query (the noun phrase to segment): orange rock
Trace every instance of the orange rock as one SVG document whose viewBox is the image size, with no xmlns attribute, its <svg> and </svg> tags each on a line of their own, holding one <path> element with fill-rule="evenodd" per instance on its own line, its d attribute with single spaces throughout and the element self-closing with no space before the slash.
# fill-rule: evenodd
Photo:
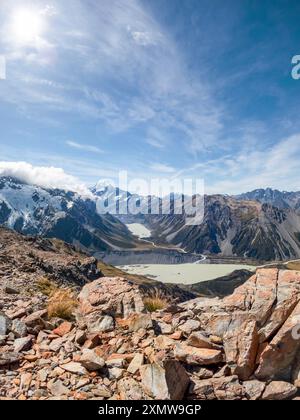
<svg viewBox="0 0 300 420">
<path fill-rule="evenodd" d="M 215 364 L 219 363 L 223 361 L 223 355 L 220 350 L 206 349 L 202 349 L 194 347 L 188 346 L 182 343 L 176 345 L 174 353 L 176 359 L 191 365 L 208 365 Z"/>
<path fill-rule="evenodd" d="M 171 335 L 168 337 L 174 340 L 179 340 L 181 339 L 183 334 L 182 331 L 177 331 L 175 332 Z"/>
<path fill-rule="evenodd" d="M 52 333 L 60 336 L 61 337 L 67 334 L 72 330 L 73 326 L 73 324 L 69 322 L 65 321 L 67 322 L 64 322 L 58 327 L 52 331 Z"/>
</svg>

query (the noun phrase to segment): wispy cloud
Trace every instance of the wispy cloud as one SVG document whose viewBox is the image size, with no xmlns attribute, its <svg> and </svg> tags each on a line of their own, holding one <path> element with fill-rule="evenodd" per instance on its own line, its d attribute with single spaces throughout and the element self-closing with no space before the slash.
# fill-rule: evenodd
<svg viewBox="0 0 300 420">
<path fill-rule="evenodd" d="M 103 150 L 95 146 L 90 145 L 86 144 L 82 144 L 72 141 L 67 141 L 66 144 L 70 147 L 75 149 L 84 151 L 94 153 L 103 153 Z"/>
<path fill-rule="evenodd" d="M 176 131 L 176 137 L 180 137 L 186 150 L 191 153 L 198 153 L 217 143 L 222 127 L 223 110 L 214 99 L 213 93 L 205 83 L 192 81 L 185 65 L 184 59 L 175 42 L 166 31 L 141 4 L 138 0 L 132 0 L 129 4 L 126 0 L 92 1 L 92 7 L 86 7 L 86 3 L 81 0 L 73 0 L 65 3 L 54 1 L 51 10 L 55 10 L 55 14 L 48 13 L 52 25 L 42 41 L 29 50 L 20 50 L 17 55 L 8 40 L 6 40 L 6 52 L 11 58 L 11 70 L 12 79 L 1 96 L 10 102 L 21 104 L 29 109 L 34 104 L 42 104 L 44 111 L 71 113 L 95 120 L 103 121 L 112 132 L 123 133 L 134 127 L 142 128 L 147 132 L 149 121 L 156 130 Z M 19 66 L 21 61 L 23 73 L 32 75 L 32 65 L 42 66 L 45 62 L 55 78 L 50 81 L 51 88 L 34 78 L 20 79 Z M 82 74 L 87 75 L 91 83 L 82 84 Z M 147 139 L 146 143 L 158 146 L 157 139 Z M 119 91 L 110 88 L 118 85 Z M 68 19 L 71 12 L 73 19 Z M 58 72 L 62 65 L 63 71 Z"/>
<path fill-rule="evenodd" d="M 175 168 L 172 167 L 168 165 L 160 163 L 155 163 L 150 166 L 150 167 L 152 170 L 158 173 L 163 173 L 170 174 L 175 172 Z"/>
</svg>

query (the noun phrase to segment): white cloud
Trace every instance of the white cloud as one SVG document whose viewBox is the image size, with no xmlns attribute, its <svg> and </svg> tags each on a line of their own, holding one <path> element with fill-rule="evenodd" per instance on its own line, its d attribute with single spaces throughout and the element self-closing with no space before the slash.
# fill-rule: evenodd
<svg viewBox="0 0 300 420">
<path fill-rule="evenodd" d="M 300 165 L 300 133 L 282 140 L 276 144 L 262 150 L 246 150 L 235 156 L 227 156 L 223 158 L 221 165 L 219 159 L 209 162 L 198 169 L 205 179 L 207 193 L 219 193 L 238 194 L 256 189 L 269 187 L 275 189 L 292 191 L 300 191 L 300 186 L 298 174 Z"/>
<path fill-rule="evenodd" d="M 99 148 L 98 147 L 86 144 L 82 144 L 72 141 L 67 141 L 66 144 L 71 147 L 76 149 L 85 151 L 93 153 L 103 153 L 103 151 Z"/>
<path fill-rule="evenodd" d="M 159 173 L 174 173 L 175 171 L 176 170 L 172 167 L 168 165 L 159 163 L 153 163 L 150 168 L 154 171 L 155 171 Z"/>
<path fill-rule="evenodd" d="M 46 188 L 55 188 L 75 192 L 86 198 L 92 198 L 92 194 L 84 184 L 75 177 L 65 173 L 63 169 L 54 167 L 48 167 L 32 166 L 31 164 L 24 162 L 0 162 L 0 176 L 10 176 L 26 183 Z"/>
<path fill-rule="evenodd" d="M 147 32 L 134 31 L 130 31 L 132 37 L 135 42 L 140 45 L 143 46 L 155 45 L 156 43 L 155 39 L 151 33 Z"/>
</svg>

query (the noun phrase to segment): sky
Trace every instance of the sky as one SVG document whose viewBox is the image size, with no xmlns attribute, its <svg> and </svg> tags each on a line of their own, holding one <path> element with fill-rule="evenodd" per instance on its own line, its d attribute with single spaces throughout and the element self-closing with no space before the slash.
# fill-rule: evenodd
<svg viewBox="0 0 300 420">
<path fill-rule="evenodd" d="M 100 179 L 115 179 L 119 170 L 127 170 L 130 178 L 204 178 L 206 193 L 234 194 L 270 186 L 282 190 L 299 190 L 300 142 L 300 81 L 292 78 L 292 57 L 300 53 L 300 2 L 296 0 L 150 0 L 13 0 L 0 0 L 0 55 L 6 61 L 6 78 L 0 81 L 0 165 L 25 168 L 48 167 L 77 179 L 80 185 L 93 185 Z M 52 178 L 53 170 L 48 170 L 48 177 Z M 43 170 L 42 177 L 47 177 L 47 171 Z"/>
</svg>

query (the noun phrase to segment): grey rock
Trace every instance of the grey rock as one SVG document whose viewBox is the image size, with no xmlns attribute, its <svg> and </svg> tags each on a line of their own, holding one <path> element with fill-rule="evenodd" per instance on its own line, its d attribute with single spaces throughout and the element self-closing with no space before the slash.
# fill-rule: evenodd
<svg viewBox="0 0 300 420">
<path fill-rule="evenodd" d="M 8 332 L 11 325 L 11 321 L 4 313 L 0 312 L 0 335 L 2 336 L 7 335 Z"/>
<path fill-rule="evenodd" d="M 181 400 L 183 397 L 186 391 L 190 381 L 189 377 L 183 367 L 179 362 L 172 360 L 168 360 L 163 363 L 163 367 L 157 364 L 145 365 L 140 368 L 143 390 L 150 396 L 159 400 Z"/>
<path fill-rule="evenodd" d="M 84 349 L 80 358 L 80 362 L 87 370 L 92 371 L 96 371 L 102 368 L 105 364 L 105 362 L 103 358 L 102 358 L 98 355 L 97 354 L 95 350 L 85 349 Z"/>
<path fill-rule="evenodd" d="M 17 319 L 15 319 L 12 324 L 11 329 L 11 330 L 17 338 L 19 338 L 26 337 L 27 333 L 27 327 L 25 323 Z"/>
<path fill-rule="evenodd" d="M 27 336 L 27 337 L 16 339 L 14 343 L 14 351 L 17 353 L 24 351 L 26 351 L 30 349 L 32 345 L 32 338 L 31 336 Z"/>
</svg>

